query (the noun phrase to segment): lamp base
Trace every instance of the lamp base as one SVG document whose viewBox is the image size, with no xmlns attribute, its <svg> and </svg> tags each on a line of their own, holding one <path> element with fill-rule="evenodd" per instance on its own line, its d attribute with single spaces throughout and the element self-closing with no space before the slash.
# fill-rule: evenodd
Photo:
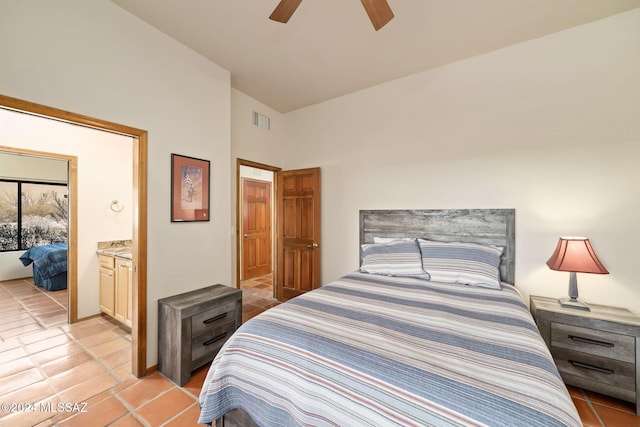
<svg viewBox="0 0 640 427">
<path fill-rule="evenodd" d="M 561 306 L 563 307 L 582 310 L 586 311 L 590 311 L 590 309 L 588 305 L 576 299 L 568 298 L 563 298 L 558 300 Z"/>
</svg>

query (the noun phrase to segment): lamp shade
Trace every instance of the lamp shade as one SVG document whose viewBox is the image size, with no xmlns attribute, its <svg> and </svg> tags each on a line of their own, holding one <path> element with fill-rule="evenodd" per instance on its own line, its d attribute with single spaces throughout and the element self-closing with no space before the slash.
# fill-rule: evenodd
<svg viewBox="0 0 640 427">
<path fill-rule="evenodd" d="M 547 262 L 548 267 L 553 270 L 573 272 L 604 274 L 609 274 L 608 270 L 604 267 L 597 257 L 590 243 L 588 238 L 580 237 L 561 237 L 554 252 Z"/>
</svg>

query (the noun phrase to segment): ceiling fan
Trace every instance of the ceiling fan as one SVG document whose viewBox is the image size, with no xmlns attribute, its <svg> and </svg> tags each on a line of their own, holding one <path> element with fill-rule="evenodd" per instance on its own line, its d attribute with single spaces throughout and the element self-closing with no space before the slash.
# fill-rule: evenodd
<svg viewBox="0 0 640 427">
<path fill-rule="evenodd" d="M 364 7 L 376 31 L 377 31 L 389 22 L 394 16 L 392 11 L 386 0 L 361 0 Z M 269 18 L 272 20 L 283 23 L 287 23 L 295 11 L 300 4 L 302 0 L 281 0 Z"/>
</svg>

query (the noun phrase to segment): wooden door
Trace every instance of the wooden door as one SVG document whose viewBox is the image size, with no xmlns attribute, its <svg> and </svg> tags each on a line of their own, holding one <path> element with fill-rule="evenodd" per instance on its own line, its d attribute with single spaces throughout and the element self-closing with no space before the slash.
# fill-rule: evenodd
<svg viewBox="0 0 640 427">
<path fill-rule="evenodd" d="M 277 201 L 278 207 L 277 236 L 277 266 L 275 282 L 277 299 L 284 301 L 320 286 L 320 168 L 315 168 L 301 170 L 283 171 L 277 172 Z"/>
<path fill-rule="evenodd" d="M 241 281 L 267 274 L 272 271 L 271 206 L 271 182 L 242 178 L 243 217 L 242 228 L 242 274 Z"/>
</svg>

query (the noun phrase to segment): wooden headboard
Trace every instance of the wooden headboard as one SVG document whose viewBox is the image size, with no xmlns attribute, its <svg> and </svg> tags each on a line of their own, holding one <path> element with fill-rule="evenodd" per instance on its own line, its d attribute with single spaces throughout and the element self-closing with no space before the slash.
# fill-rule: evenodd
<svg viewBox="0 0 640 427">
<path fill-rule="evenodd" d="M 416 237 L 430 240 L 448 242 L 469 242 L 501 246 L 505 248 L 501 261 L 500 270 L 502 280 L 509 283 L 515 283 L 515 209 L 447 209 L 443 210 L 360 210 L 360 244 L 372 243 L 374 237 Z"/>
</svg>

